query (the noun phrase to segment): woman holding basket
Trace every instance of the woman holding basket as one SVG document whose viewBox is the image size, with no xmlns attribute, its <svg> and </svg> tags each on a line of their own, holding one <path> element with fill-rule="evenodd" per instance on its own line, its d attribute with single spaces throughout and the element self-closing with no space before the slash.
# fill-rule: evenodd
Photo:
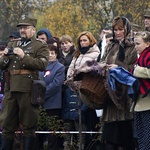
<svg viewBox="0 0 150 150">
<path fill-rule="evenodd" d="M 110 100 L 108 100 L 107 105 L 104 107 L 103 112 L 103 119 L 104 123 L 103 130 L 103 139 L 105 142 L 105 150 L 133 150 L 134 148 L 132 131 L 132 127 L 133 115 L 130 111 L 131 104 L 132 102 L 131 98 L 129 98 L 127 91 L 127 87 L 122 85 L 119 88 L 117 92 L 112 91 L 108 86 L 109 86 L 107 82 L 106 81 L 106 86 L 109 90 Z M 134 45 L 132 41 L 130 41 L 131 37 L 130 36 L 131 31 L 131 27 L 130 23 L 127 18 L 120 16 L 118 16 L 113 19 L 112 25 L 113 33 L 113 38 L 106 48 L 104 55 L 100 64 L 106 64 L 106 78 L 107 80 L 108 71 L 113 68 L 118 68 L 116 67 L 120 66 L 129 71 L 134 66 L 136 59 L 137 55 L 135 50 L 134 49 Z"/>
<path fill-rule="evenodd" d="M 80 33 L 77 40 L 77 48 L 74 54 L 73 60 L 72 61 L 68 69 L 67 74 L 67 79 L 66 83 L 72 90 L 77 92 L 78 96 L 79 95 L 79 91 L 82 80 L 81 78 L 76 81 L 75 77 L 78 70 L 84 66 L 85 62 L 90 61 L 96 61 L 100 53 L 100 51 L 97 45 L 97 41 L 96 40 L 92 34 L 92 33 L 88 31 L 84 31 Z M 93 118 L 95 117 L 96 120 L 96 116 L 95 110 L 93 110 L 87 107 L 87 109 L 82 109 L 85 104 L 83 104 L 82 106 L 81 104 L 82 128 L 83 132 L 85 130 L 91 131 L 93 129 L 89 129 L 87 125 L 89 125 L 93 122 Z M 88 113 L 95 113 L 95 116 L 93 116 L 92 117 L 92 122 L 91 120 L 87 123 L 89 124 L 85 123 L 87 122 L 87 117 L 86 119 L 85 115 L 87 112 L 88 110 Z M 82 142 L 83 140 L 82 149 L 86 143 L 84 139 L 85 139 L 85 135 L 83 133 Z M 88 138 L 90 139 L 91 137 L 87 137 L 86 139 L 87 142 L 87 139 Z M 77 123 L 79 123 L 78 119 L 76 122 Z M 81 100 L 83 99 L 80 96 Z M 91 123 L 89 123 L 90 121 Z M 89 143 L 89 140 L 88 141 Z"/>
</svg>

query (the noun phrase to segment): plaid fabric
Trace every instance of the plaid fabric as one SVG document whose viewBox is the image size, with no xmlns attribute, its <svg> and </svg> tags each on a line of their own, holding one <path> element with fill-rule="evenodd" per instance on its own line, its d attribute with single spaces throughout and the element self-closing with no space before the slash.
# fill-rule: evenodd
<svg viewBox="0 0 150 150">
<path fill-rule="evenodd" d="M 146 68 L 150 69 L 150 47 L 149 47 L 143 51 L 140 56 L 138 60 L 137 59 L 137 64 L 142 67 L 148 67 Z M 149 91 L 150 93 L 150 79 L 145 79 L 139 78 L 140 84 L 140 92 L 144 95 L 146 95 Z"/>
</svg>

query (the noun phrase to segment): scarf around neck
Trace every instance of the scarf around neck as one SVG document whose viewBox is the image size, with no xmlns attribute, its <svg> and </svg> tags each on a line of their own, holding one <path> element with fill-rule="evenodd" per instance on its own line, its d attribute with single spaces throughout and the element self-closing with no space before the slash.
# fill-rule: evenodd
<svg viewBox="0 0 150 150">
<path fill-rule="evenodd" d="M 79 47 L 79 51 L 83 54 L 84 54 L 93 46 L 89 46 L 85 47 Z"/>
<path fill-rule="evenodd" d="M 125 45 L 125 40 L 124 40 L 120 42 L 119 45 L 118 58 L 121 62 L 125 59 L 125 51 L 124 53 Z"/>
</svg>

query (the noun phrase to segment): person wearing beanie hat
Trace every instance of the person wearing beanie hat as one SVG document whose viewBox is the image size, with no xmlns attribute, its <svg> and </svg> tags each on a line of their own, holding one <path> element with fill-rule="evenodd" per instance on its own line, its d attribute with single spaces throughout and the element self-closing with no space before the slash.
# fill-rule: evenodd
<svg viewBox="0 0 150 150">
<path fill-rule="evenodd" d="M 21 38 L 20 33 L 17 31 L 13 31 L 15 32 L 11 32 L 13 33 L 9 36 L 10 40 L 10 41 L 17 40 Z"/>
<path fill-rule="evenodd" d="M 145 30 L 150 32 L 150 9 L 147 9 L 147 10 L 144 16 L 144 20 Z"/>
<path fill-rule="evenodd" d="M 22 39 L 11 41 L 9 42 L 7 47 L 2 51 L 0 55 L 0 69 L 5 71 L 5 78 L 8 80 L 5 80 L 5 86 L 4 97 L 2 105 L 2 110 L 0 114 L 1 127 L 3 128 L 2 135 L 2 148 L 0 149 L 7 150 L 13 150 L 13 144 L 15 137 L 15 132 L 21 124 L 21 129 L 23 132 L 23 150 L 32 150 L 34 144 L 35 136 L 35 131 L 37 126 L 39 113 L 39 106 L 34 104 L 33 101 L 38 97 L 32 98 L 31 95 L 36 91 L 33 91 L 33 84 L 34 80 L 39 80 L 39 71 L 43 71 L 46 69 L 49 59 L 49 52 L 48 47 L 46 43 L 35 38 L 37 20 L 26 16 L 23 16 L 17 25 L 21 38 Z"/>
<path fill-rule="evenodd" d="M 48 40 L 48 39 L 52 38 L 52 35 L 48 29 L 44 28 L 43 28 L 37 32 L 37 38 L 45 41 L 46 43 Z"/>
</svg>

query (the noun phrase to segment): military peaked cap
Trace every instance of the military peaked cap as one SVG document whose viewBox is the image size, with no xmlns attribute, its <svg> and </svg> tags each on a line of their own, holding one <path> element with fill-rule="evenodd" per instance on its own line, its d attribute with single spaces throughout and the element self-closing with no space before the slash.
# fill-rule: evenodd
<svg viewBox="0 0 150 150">
<path fill-rule="evenodd" d="M 23 16 L 19 22 L 19 25 L 18 23 L 17 27 L 22 26 L 34 26 L 35 27 L 37 23 L 37 19 L 32 18 L 25 16 Z"/>
<path fill-rule="evenodd" d="M 148 9 L 145 14 L 144 17 L 150 17 L 150 9 Z"/>
</svg>

